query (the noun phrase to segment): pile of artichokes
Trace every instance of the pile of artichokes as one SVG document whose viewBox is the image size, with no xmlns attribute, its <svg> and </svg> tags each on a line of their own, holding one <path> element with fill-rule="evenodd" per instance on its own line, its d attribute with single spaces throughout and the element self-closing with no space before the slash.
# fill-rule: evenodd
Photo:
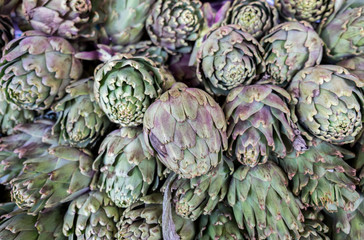
<svg viewBox="0 0 364 240">
<path fill-rule="evenodd" d="M 59 240 L 68 239 L 91 240 L 253 240 L 257 239 L 278 240 L 362 240 L 364 236 L 364 0 L 210 0 L 0 0 L 0 240 Z"/>
</svg>

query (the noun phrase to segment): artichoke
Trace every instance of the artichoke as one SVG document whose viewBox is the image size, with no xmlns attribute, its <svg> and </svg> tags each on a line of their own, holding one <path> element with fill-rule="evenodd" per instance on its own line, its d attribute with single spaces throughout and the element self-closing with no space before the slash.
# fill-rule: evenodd
<svg viewBox="0 0 364 240">
<path fill-rule="evenodd" d="M 107 43 L 111 43 L 117 45 L 126 45 L 136 43 L 140 40 L 144 33 L 145 29 L 145 23 L 150 11 L 153 4 L 156 0 L 107 0 L 107 2 L 101 7 L 106 8 L 108 15 L 107 21 L 103 24 L 101 24 L 101 28 L 102 42 Z"/>
<path fill-rule="evenodd" d="M 252 83 L 259 75 L 265 71 L 265 64 L 263 60 L 264 51 L 259 43 L 253 36 L 246 32 L 237 25 L 226 25 L 212 31 L 208 34 L 199 51 L 197 54 L 197 76 L 200 81 L 204 83 L 206 89 L 210 94 L 225 95 L 232 89 L 241 84 L 248 85 Z"/>
<path fill-rule="evenodd" d="M 355 169 L 349 166 L 346 162 L 354 157 L 352 153 L 344 149 L 340 148 L 318 139 L 314 139 L 309 149 L 300 155 L 295 152 L 290 153 L 283 159 L 279 159 L 279 164 L 287 174 L 292 183 L 294 194 L 300 197 L 301 201 L 306 205 L 314 207 L 324 208 L 328 211 L 336 211 L 341 208 L 347 211 L 352 210 L 355 203 L 359 198 L 359 194 L 355 190 L 355 185 L 358 181 Z"/>
<path fill-rule="evenodd" d="M 1 35 L 0 42 L 0 56 L 2 56 L 2 52 L 4 48 L 14 37 L 14 29 L 10 17 L 2 15 L 0 15 L 0 31 Z"/>
<path fill-rule="evenodd" d="M 229 155 L 236 157 L 239 162 L 245 165 L 252 167 L 267 162 L 269 156 L 273 153 L 279 157 L 283 157 L 294 148 L 300 151 L 306 148 L 305 143 L 290 118 L 290 111 L 285 101 L 290 101 L 290 95 L 283 89 L 274 85 L 251 85 L 247 86 L 238 87 L 232 90 L 227 97 L 224 109 L 228 124 L 228 132 L 229 146 L 228 151 Z"/>
<path fill-rule="evenodd" d="M 265 51 L 264 59 L 267 65 L 267 72 L 272 78 L 270 82 L 277 85 L 286 86 L 296 74 L 299 71 L 305 68 L 312 67 L 321 63 L 323 52 L 323 42 L 309 23 L 305 22 L 285 22 L 273 28 L 261 41 L 262 44 Z"/>
<path fill-rule="evenodd" d="M 35 31 L 27 31 L 20 38 L 12 40 L 5 48 L 3 54 L 0 64 L 0 70 L 1 86 L 5 93 L 7 101 L 15 104 L 24 109 L 35 110 L 44 110 L 50 107 L 53 102 L 60 99 L 65 93 L 66 86 L 73 80 L 77 80 L 80 76 L 82 72 L 82 67 L 81 63 L 74 55 L 76 51 L 68 41 L 59 37 L 50 37 Z"/>
<path fill-rule="evenodd" d="M 53 131 L 59 133 L 61 141 L 80 148 L 84 148 L 90 146 L 92 147 L 97 141 L 101 137 L 106 134 L 111 124 L 108 118 L 96 102 L 93 92 L 94 80 L 90 78 L 88 79 L 84 79 L 73 83 L 66 88 L 67 95 L 57 103 L 53 108 L 55 112 L 59 112 L 58 121 L 53 127 Z"/>
<path fill-rule="evenodd" d="M 200 31 L 202 30 L 204 18 L 203 19 L 202 4 L 199 0 L 157 0 L 152 9 L 151 13 L 147 19 L 146 24 L 146 28 L 150 38 L 154 44 L 162 46 L 169 54 L 184 53 L 188 53 L 192 51 L 192 47 L 194 43 L 199 37 Z"/>
<path fill-rule="evenodd" d="M 307 68 L 301 71 L 293 78 L 291 83 L 288 88 L 288 92 L 290 92 L 292 99 L 290 106 L 291 110 L 292 120 L 299 125 L 303 135 L 310 141 L 313 136 L 331 143 L 339 145 L 354 142 L 357 136 L 361 132 L 362 126 L 363 95 L 359 88 L 364 87 L 364 81 L 359 80 L 357 77 L 349 73 L 346 69 L 339 66 L 329 65 L 320 65 L 315 67 Z"/>
<path fill-rule="evenodd" d="M 75 148 L 59 146 L 50 148 L 49 150 L 41 155 L 29 158 L 23 163 L 24 166 L 20 175 L 10 182 L 12 189 L 11 193 L 13 201 L 21 208 L 28 211 L 29 214 L 36 214 L 42 210 L 58 206 L 63 203 L 70 201 L 89 190 L 89 186 L 91 182 L 93 174 L 92 167 L 93 158 L 89 152 L 85 150 L 79 150 Z"/>
<path fill-rule="evenodd" d="M 205 92 L 196 88 L 188 88 L 184 83 L 175 83 L 171 89 L 166 92 L 149 107 L 145 114 L 143 126 L 145 142 L 151 152 L 155 151 L 163 164 L 169 169 L 175 172 L 184 178 L 194 178 L 205 174 L 218 165 L 222 160 L 222 152 L 227 148 L 226 125 L 225 116 L 220 106 Z"/>
<path fill-rule="evenodd" d="M 10 15 L 11 12 L 19 2 L 21 0 L 0 0 L 0 14 L 9 15 Z"/>
<path fill-rule="evenodd" d="M 328 236 L 329 228 L 323 221 L 324 219 L 324 215 L 319 211 L 321 210 L 315 210 L 309 209 L 303 212 L 305 220 L 304 225 L 304 229 L 305 229 L 303 233 L 301 233 L 301 237 L 300 240 L 331 240 Z"/>
<path fill-rule="evenodd" d="M 118 224 L 119 231 L 117 235 L 117 240 L 137 240 L 141 239 L 146 240 L 163 240 L 162 225 L 162 216 L 163 210 L 162 199 L 162 195 L 158 193 L 156 193 L 143 197 L 140 201 L 135 203 L 125 210 L 123 214 L 122 219 Z M 194 239 L 195 233 L 195 228 L 193 222 L 182 218 L 175 214 L 173 214 L 173 218 L 176 228 L 177 233 L 181 240 L 190 240 Z"/>
<path fill-rule="evenodd" d="M 93 168 L 97 172 L 93 182 L 101 191 L 105 191 L 109 197 L 118 207 L 127 208 L 141 197 L 146 195 L 149 190 L 155 190 L 159 185 L 159 181 L 162 176 L 162 164 L 155 158 L 151 155 L 146 147 L 143 136 L 141 127 L 133 128 L 129 128 L 125 127 L 112 132 L 105 138 L 100 147 L 98 156 L 93 164 Z"/>
<path fill-rule="evenodd" d="M 8 208 L 6 212 L 0 211 L 3 213 L 0 220 L 0 239 L 15 240 L 51 240 L 49 239 L 58 240 L 66 240 L 66 237 L 62 233 L 62 229 L 61 227 L 63 219 L 63 207 L 58 207 L 51 210 L 52 211 L 43 212 L 34 216 L 29 215 L 25 212 L 17 208 L 10 204 L 6 204 L 1 206 L 0 205 L 1 210 L 4 210 L 4 207 Z"/>
<path fill-rule="evenodd" d="M 276 165 L 269 161 L 266 163 L 252 168 L 245 166 L 241 166 L 234 172 L 228 194 L 228 201 L 233 210 L 235 218 L 240 229 L 244 229 L 250 239 L 299 239 L 300 234 L 304 229 L 303 223 L 304 219 L 300 208 L 303 207 L 299 201 L 295 199 L 293 195 L 287 187 L 288 181 L 284 172 Z"/>
<path fill-rule="evenodd" d="M 364 136 L 362 133 L 362 136 L 358 140 L 356 144 L 355 153 L 355 159 L 352 165 L 357 171 L 358 175 L 360 179 L 359 186 L 361 191 L 364 192 Z"/>
<path fill-rule="evenodd" d="M 162 66 L 145 57 L 138 57 L 125 54 L 121 55 L 117 54 L 109 60 L 95 68 L 95 76 L 94 91 L 95 97 L 101 108 L 109 118 L 113 122 L 125 127 L 128 126 L 139 126 L 143 121 L 144 113 L 152 102 L 161 95 L 163 91 L 169 88 L 175 81 L 172 75 Z"/>
<path fill-rule="evenodd" d="M 364 54 L 364 37 L 363 32 L 364 10 L 364 0 L 349 0 L 344 2 L 344 3 L 329 19 L 326 25 L 325 24 L 321 33 L 321 37 L 325 43 L 326 52 L 326 56 L 330 61 L 335 62 L 339 61 L 352 56 L 358 56 Z"/>
<path fill-rule="evenodd" d="M 215 168 L 211 170 L 206 174 L 192 179 L 182 179 L 184 178 L 177 179 L 172 183 L 171 188 L 173 197 L 172 198 L 175 205 L 175 211 L 179 216 L 190 219 L 194 222 L 201 215 L 210 215 L 219 202 L 223 201 L 227 193 L 229 185 L 229 177 L 235 169 L 231 161 L 226 159 Z"/>
<path fill-rule="evenodd" d="M 116 207 L 106 195 L 105 193 L 97 192 L 92 191 L 81 196 L 72 201 L 68 208 L 68 210 L 64 217 L 63 230 L 63 234 L 70 239 L 102 239 L 106 240 L 110 239 L 114 240 L 114 237 L 117 232 L 116 224 L 119 222 L 122 214 L 122 210 Z"/>
<path fill-rule="evenodd" d="M 224 22 L 226 24 L 235 24 L 240 26 L 247 32 L 257 39 L 260 39 L 264 35 L 272 28 L 278 24 L 278 12 L 276 8 L 270 5 L 267 1 L 263 0 L 234 0 L 233 3 L 228 12 Z"/>
<path fill-rule="evenodd" d="M 359 56 L 348 59 L 341 61 L 338 63 L 336 64 L 343 67 L 350 71 L 350 73 L 354 74 L 355 75 L 363 82 L 364 82 L 364 54 L 363 56 Z"/>
<path fill-rule="evenodd" d="M 199 230 L 200 228 L 199 234 L 196 239 L 207 240 L 225 239 L 228 240 L 241 240 L 245 239 L 242 232 L 238 227 L 234 217 L 232 209 L 221 202 L 210 215 L 206 215 L 202 216 L 199 220 Z"/>
</svg>

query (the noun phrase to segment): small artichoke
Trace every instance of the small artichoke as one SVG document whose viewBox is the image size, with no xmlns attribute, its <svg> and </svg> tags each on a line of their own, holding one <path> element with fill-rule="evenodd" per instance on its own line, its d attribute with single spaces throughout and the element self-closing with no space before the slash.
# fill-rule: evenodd
<svg viewBox="0 0 364 240">
<path fill-rule="evenodd" d="M 93 159 L 91 154 L 87 151 L 69 147 L 58 146 L 50 148 L 42 155 L 27 159 L 23 164 L 24 166 L 21 174 L 10 182 L 12 189 L 11 193 L 13 201 L 21 208 L 28 211 L 28 213 L 34 215 L 38 213 L 42 210 L 58 206 L 74 199 L 88 190 L 93 176 L 92 165 Z"/>
<path fill-rule="evenodd" d="M 24 109 L 35 110 L 43 110 L 47 109 L 57 100 L 63 97 L 66 87 L 71 81 L 76 80 L 82 75 L 82 67 L 81 63 L 74 55 L 76 51 L 68 41 L 59 37 L 50 37 L 35 31 L 29 31 L 24 33 L 21 37 L 13 40 L 6 45 L 3 56 L 0 63 L 0 83 L 2 88 L 6 94 L 7 101 L 15 104 Z"/>
<path fill-rule="evenodd" d="M 320 210 L 315 210 L 309 209 L 304 211 L 303 210 L 304 219 L 305 217 L 304 226 L 304 232 L 301 233 L 301 237 L 300 240 L 331 240 L 328 236 L 329 228 L 323 221 L 324 220 L 324 216 Z"/>
<path fill-rule="evenodd" d="M 119 231 L 117 235 L 117 240 L 137 240 L 141 239 L 146 240 L 163 240 L 162 225 L 163 204 L 162 206 L 163 196 L 159 193 L 155 193 L 141 198 L 141 201 L 135 203 L 125 210 L 121 220 L 118 224 Z M 190 240 L 194 239 L 195 233 L 195 228 L 194 223 L 190 220 L 184 219 L 173 213 L 173 219 L 179 239 L 184 240 Z"/>
<path fill-rule="evenodd" d="M 233 3 L 228 12 L 224 22 L 226 24 L 235 24 L 240 26 L 247 32 L 257 39 L 259 39 L 264 35 L 272 28 L 278 24 L 278 12 L 276 8 L 272 6 L 265 0 L 234 0 Z"/>
<path fill-rule="evenodd" d="M 184 83 L 175 83 L 171 89 L 166 92 L 149 107 L 145 114 L 143 127 L 145 141 L 147 146 L 151 152 L 156 152 L 161 162 L 169 169 L 175 172 L 184 178 L 194 178 L 205 174 L 218 165 L 222 160 L 222 152 L 227 148 L 226 125 L 225 116 L 220 106 L 216 103 L 212 97 L 202 90 L 195 88 L 188 88 Z"/>
<path fill-rule="evenodd" d="M 252 168 L 245 166 L 241 166 L 234 172 L 232 180 L 229 187 L 228 198 L 229 205 L 232 206 L 235 218 L 240 229 L 244 230 L 250 239 L 299 239 L 300 233 L 305 229 L 303 224 L 304 218 L 300 209 L 304 206 L 296 199 L 287 187 L 288 181 L 284 172 L 276 165 L 272 162 L 268 161 L 267 163 Z"/>
<path fill-rule="evenodd" d="M 364 82 L 359 79 L 344 68 L 332 65 L 320 65 L 315 67 L 307 68 L 297 73 L 288 87 L 288 91 L 291 95 L 292 101 L 290 104 L 292 120 L 299 125 L 303 135 L 310 141 L 313 136 L 331 143 L 340 145 L 353 142 L 361 131 L 362 127 L 363 95 L 359 88 L 364 87 Z"/>
<path fill-rule="evenodd" d="M 299 71 L 308 67 L 312 67 L 321 63 L 323 52 L 323 42 L 309 23 L 305 22 L 285 22 L 271 29 L 268 35 L 264 36 L 261 42 L 265 51 L 264 59 L 267 66 L 267 72 L 272 79 L 271 83 L 279 85 L 286 86 L 296 74 Z"/>
<path fill-rule="evenodd" d="M 211 94 L 223 95 L 227 95 L 229 91 L 241 84 L 248 85 L 252 83 L 259 75 L 265 71 L 265 64 L 263 60 L 264 51 L 260 44 L 253 36 L 246 32 L 237 25 L 226 25 L 212 31 L 208 34 L 199 51 L 197 54 L 197 76 L 201 82 L 203 82 L 207 91 Z"/>
<path fill-rule="evenodd" d="M 145 57 L 132 56 L 127 54 L 121 55 L 117 54 L 109 60 L 97 67 L 95 71 L 95 76 L 94 91 L 95 97 L 101 108 L 106 114 L 111 121 L 125 127 L 138 126 L 143 122 L 144 113 L 152 102 L 161 95 L 163 91 L 169 88 L 175 81 L 172 75 L 162 66 Z"/>
<path fill-rule="evenodd" d="M 14 30 L 12 22 L 9 16 L 0 15 L 0 31 L 1 35 L 0 40 L 0 56 L 2 56 L 2 52 L 4 48 L 14 37 Z"/>
<path fill-rule="evenodd" d="M 338 63 L 336 64 L 343 67 L 350 71 L 350 73 L 355 75 L 356 76 L 363 82 L 364 82 L 364 54 L 363 56 L 359 56 L 348 59 L 341 61 Z"/>
<path fill-rule="evenodd" d="M 283 89 L 274 85 L 252 85 L 239 87 L 232 90 L 227 97 L 224 109 L 228 124 L 228 132 L 229 146 L 228 151 L 229 155 L 236 157 L 239 162 L 245 165 L 252 167 L 267 162 L 269 156 L 273 153 L 279 157 L 283 157 L 292 150 L 293 147 L 300 151 L 306 148 L 304 141 L 297 130 L 290 118 L 290 111 L 286 103 L 290 101 L 290 95 Z"/>
<path fill-rule="evenodd" d="M 71 202 L 64 217 L 63 228 L 63 234 L 70 239 L 93 239 L 114 240 L 114 237 L 117 232 L 116 224 L 119 222 L 122 214 L 122 210 L 116 207 L 110 199 L 103 193 L 95 191 L 90 192 L 82 195 Z"/>
<path fill-rule="evenodd" d="M 204 19 L 202 9 L 201 10 L 202 4 L 199 0 L 157 0 L 152 9 L 152 11 L 147 20 L 146 24 L 146 28 L 150 38 L 154 44 L 162 46 L 169 54 L 184 53 L 188 53 L 192 51 L 192 47 L 194 43 L 199 37 L 200 32 L 202 29 Z"/>
<path fill-rule="evenodd" d="M 321 33 L 321 37 L 325 43 L 326 52 L 326 56 L 330 61 L 335 62 L 339 61 L 352 56 L 358 56 L 364 54 L 364 37 L 363 32 L 364 10 L 364 0 L 349 0 L 345 2 L 338 11 L 329 18 L 327 24 L 325 24 Z"/>
<path fill-rule="evenodd" d="M 299 154 L 295 152 L 290 153 L 283 159 L 279 159 L 279 164 L 287 174 L 289 179 L 292 180 L 292 190 L 295 195 L 300 197 L 303 204 L 314 207 L 323 208 L 331 212 L 336 211 L 340 208 L 350 211 L 353 210 L 353 206 L 360 196 L 355 190 L 357 182 L 356 173 L 355 169 L 351 167 L 345 162 L 354 158 L 354 154 L 344 149 L 335 146 L 319 139 L 314 139 L 309 149 L 303 153 Z"/>
<path fill-rule="evenodd" d="M 0 14 L 6 15 L 10 15 L 11 12 L 20 1 L 21 0 L 0 0 Z"/>
<path fill-rule="evenodd" d="M 93 164 L 93 168 L 97 172 L 94 180 L 97 187 L 101 191 L 105 191 L 109 197 L 118 207 L 127 208 L 141 197 L 146 195 L 150 189 L 155 191 L 159 185 L 159 181 L 162 176 L 163 167 L 161 163 L 150 154 L 145 144 L 141 127 L 131 128 L 125 127 L 112 132 L 105 138 L 100 147 L 98 156 Z"/>
<path fill-rule="evenodd" d="M 67 95 L 53 106 L 53 110 L 59 114 L 58 119 L 53 128 L 53 131 L 59 133 L 61 142 L 65 142 L 75 147 L 84 148 L 89 146 L 91 147 L 96 143 L 99 138 L 106 134 L 111 124 L 108 118 L 96 102 L 93 92 L 94 81 L 90 77 L 73 83 L 66 88 Z"/>
</svg>

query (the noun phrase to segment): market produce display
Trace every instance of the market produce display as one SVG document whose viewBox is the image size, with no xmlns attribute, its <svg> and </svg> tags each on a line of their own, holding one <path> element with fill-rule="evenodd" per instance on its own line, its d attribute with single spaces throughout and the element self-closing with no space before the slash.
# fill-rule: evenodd
<svg viewBox="0 0 364 240">
<path fill-rule="evenodd" d="M 364 0 L 50 0 L 0 0 L 0 240 L 234 240 L 364 240 Z"/>
</svg>

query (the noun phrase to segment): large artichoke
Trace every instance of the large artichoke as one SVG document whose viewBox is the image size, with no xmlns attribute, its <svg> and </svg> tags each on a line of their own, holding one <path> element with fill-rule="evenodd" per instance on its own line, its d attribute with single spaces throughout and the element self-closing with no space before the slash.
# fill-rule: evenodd
<svg viewBox="0 0 364 240">
<path fill-rule="evenodd" d="M 2 52 L 4 48 L 14 37 L 14 29 L 10 17 L 2 15 L 0 15 L 0 35 L 1 33 L 0 42 L 0 56 L 2 56 Z"/>
<path fill-rule="evenodd" d="M 49 148 L 47 153 L 27 159 L 23 164 L 24 166 L 20 175 L 11 181 L 12 191 L 12 200 L 21 208 L 27 210 L 29 214 L 36 214 L 45 208 L 51 208 L 74 199 L 88 190 L 93 176 L 92 165 L 93 159 L 91 155 L 88 151 L 69 147 L 58 146 L 58 147 Z"/>
<path fill-rule="evenodd" d="M 271 76 L 272 80 L 271 83 L 284 86 L 287 85 L 296 74 L 296 73 L 304 68 L 315 66 L 321 63 L 323 52 L 323 42 L 309 23 L 305 22 L 285 22 L 271 29 L 268 35 L 264 36 L 261 42 L 265 51 L 264 59 L 267 65 L 267 73 Z"/>
<path fill-rule="evenodd" d="M 147 20 L 146 25 L 147 32 L 154 43 L 163 47 L 167 52 L 172 54 L 179 53 L 187 53 L 191 52 L 193 44 L 198 38 L 203 25 L 203 13 L 201 9 L 202 3 L 198 0 L 157 0 L 152 9 L 152 11 Z"/>
<path fill-rule="evenodd" d="M 139 126 L 143 121 L 144 113 L 152 102 L 161 95 L 163 91 L 169 88 L 175 81 L 172 75 L 162 66 L 145 57 L 138 57 L 125 54 L 121 55 L 117 54 L 109 60 L 97 67 L 95 71 L 95 80 L 94 89 L 95 97 L 101 108 L 106 114 L 112 122 L 125 126 Z"/>
<path fill-rule="evenodd" d="M 228 153 L 232 156 L 236 157 L 238 161 L 245 165 L 252 167 L 267 162 L 269 156 L 273 153 L 280 157 L 284 157 L 293 147 L 300 151 L 305 149 L 305 144 L 296 127 L 290 119 L 290 111 L 285 101 L 290 101 L 290 95 L 283 89 L 274 85 L 251 85 L 247 86 L 238 87 L 232 90 L 227 97 L 224 109 L 228 124 L 228 134 L 229 144 Z"/>
<path fill-rule="evenodd" d="M 146 240 L 163 240 L 162 225 L 162 216 L 163 212 L 162 197 L 161 193 L 155 193 L 144 197 L 140 201 L 135 203 L 124 211 L 122 219 L 118 225 L 119 231 L 117 235 L 117 240 L 137 240 L 141 239 Z M 194 223 L 190 220 L 184 219 L 173 213 L 173 219 L 176 229 L 176 231 L 181 240 L 192 240 L 195 236 L 195 228 Z"/>
<path fill-rule="evenodd" d="M 226 24 L 235 24 L 241 26 L 245 31 L 249 33 L 254 37 L 260 39 L 264 35 L 272 28 L 276 25 L 278 25 L 278 12 L 276 8 L 272 6 L 265 0 L 234 0 L 233 3 L 228 12 L 224 22 Z"/>
<path fill-rule="evenodd" d="M 73 80 L 77 80 L 80 76 L 82 72 L 82 66 L 80 61 L 74 57 L 76 51 L 68 41 L 59 37 L 50 37 L 35 31 L 30 31 L 24 33 L 21 37 L 13 40 L 6 46 L 0 65 L 1 88 L 5 91 L 7 101 L 11 102 L 25 109 L 36 110 L 43 110 L 49 108 L 53 102 L 60 99 L 64 95 L 66 86 Z"/>
<path fill-rule="evenodd" d="M 213 168 L 217 166 L 222 159 L 222 152 L 227 148 L 226 123 L 223 111 L 213 98 L 203 91 L 195 88 L 188 88 L 184 83 L 175 83 L 171 89 L 166 92 L 149 107 L 145 114 L 143 127 L 146 144 L 150 151 L 155 151 L 163 164 L 184 178 L 194 178 L 206 174 Z"/>
<path fill-rule="evenodd" d="M 77 198 L 70 203 L 68 210 L 64 217 L 63 228 L 63 234 L 70 239 L 93 239 L 114 240 L 114 237 L 117 232 L 116 224 L 119 222 L 122 214 L 122 210 L 116 207 L 110 199 L 103 193 L 95 191 L 92 191 Z"/>
<path fill-rule="evenodd" d="M 226 95 L 232 89 L 241 84 L 248 85 L 252 83 L 259 75 L 265 71 L 265 65 L 263 59 L 264 50 L 258 42 L 253 36 L 246 32 L 237 25 L 227 25 L 216 29 L 209 33 L 206 38 L 197 54 L 197 76 L 201 82 L 203 82 L 207 91 L 211 94 L 221 94 Z"/>
<path fill-rule="evenodd" d="M 288 92 L 290 92 L 292 99 L 290 106 L 292 115 L 292 120 L 300 126 L 302 134 L 306 136 L 309 141 L 313 136 L 334 144 L 344 144 L 353 142 L 361 131 L 362 127 L 363 95 L 359 88 L 364 87 L 364 82 L 359 79 L 344 68 L 332 65 L 320 65 L 315 67 L 307 68 L 296 74 L 288 88 Z"/>
<path fill-rule="evenodd" d="M 66 88 L 67 95 L 56 104 L 53 108 L 55 112 L 59 112 L 58 120 L 53 129 L 55 132 L 59 133 L 61 142 L 65 142 L 73 146 L 84 148 L 90 146 L 92 147 L 99 139 L 99 138 L 106 134 L 111 124 L 108 118 L 96 102 L 93 91 L 94 81 L 90 77 L 73 83 Z"/>
<path fill-rule="evenodd" d="M 133 128 L 129 128 L 125 127 L 114 131 L 107 136 L 102 143 L 99 150 L 99 155 L 93 164 L 94 171 L 98 171 L 94 180 L 96 185 L 101 191 L 105 191 L 113 202 L 120 207 L 127 208 L 141 197 L 146 195 L 150 189 L 155 191 L 159 185 L 159 181 L 162 176 L 162 164 L 155 158 L 151 155 L 146 147 L 143 136 L 141 127 Z"/>
<path fill-rule="evenodd" d="M 359 199 L 359 195 L 355 190 L 357 181 L 355 169 L 349 166 L 346 162 L 354 157 L 352 153 L 344 149 L 340 148 L 318 139 L 314 139 L 309 149 L 300 155 L 295 152 L 290 153 L 283 159 L 279 159 L 279 164 L 287 174 L 289 179 L 292 180 L 293 193 L 298 196 L 304 204 L 314 207 L 325 208 L 329 211 L 336 211 L 341 208 L 347 211 L 353 209 L 355 202 Z"/>
<path fill-rule="evenodd" d="M 363 32 L 364 10 L 364 0 L 346 0 L 339 10 L 334 13 L 329 19 L 327 23 L 323 28 L 321 33 L 321 37 L 325 43 L 326 51 L 326 55 L 328 59 L 334 62 L 339 61 L 352 56 L 358 56 L 364 54 L 364 37 Z"/>
<path fill-rule="evenodd" d="M 276 165 L 269 161 L 266 163 L 252 168 L 245 166 L 241 166 L 234 172 L 228 194 L 228 201 L 233 210 L 235 218 L 240 229 L 244 229 L 249 237 L 249 239 L 298 239 L 301 233 L 304 229 L 303 223 L 304 219 L 300 208 L 302 208 L 301 204 L 288 189 L 288 181 L 284 172 Z"/>
</svg>

